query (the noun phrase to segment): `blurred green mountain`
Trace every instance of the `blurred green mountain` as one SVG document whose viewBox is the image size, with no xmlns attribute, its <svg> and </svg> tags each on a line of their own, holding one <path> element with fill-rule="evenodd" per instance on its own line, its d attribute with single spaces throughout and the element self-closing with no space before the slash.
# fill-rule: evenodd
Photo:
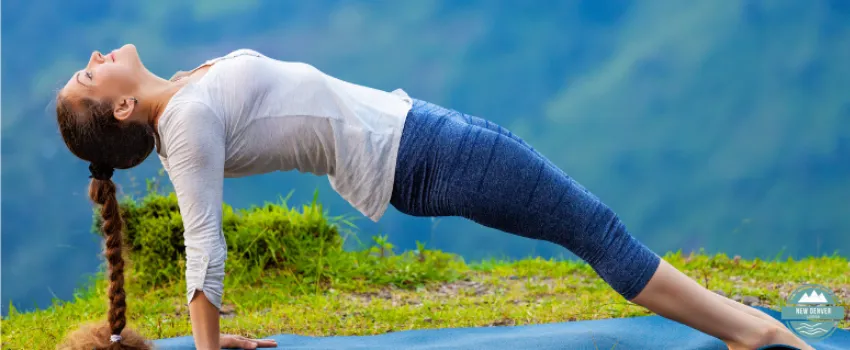
<svg viewBox="0 0 850 350">
<path fill-rule="evenodd" d="M 86 197 L 87 165 L 69 154 L 57 132 L 52 102 L 56 92 L 86 61 L 92 49 L 109 50 L 128 42 L 136 44 L 145 63 L 153 72 L 165 76 L 245 46 L 282 60 L 305 61 L 341 79 L 386 90 L 404 88 L 410 95 L 501 123 L 525 139 L 616 210 L 637 237 L 658 251 L 700 249 L 747 257 L 802 256 L 850 252 L 850 96 L 850 3 L 843 1 L 603 1 L 599 0 L 502 2 L 488 0 L 395 2 L 389 1 L 142 1 L 4 1 L 2 10 L 2 289 L 4 306 L 11 299 L 20 310 L 49 303 L 50 297 L 70 298 L 74 286 L 97 268 L 100 245 L 91 231 L 91 207 Z M 403 249 L 413 247 L 416 239 L 475 260 L 487 257 L 573 256 L 561 247 L 511 236 L 456 219 L 408 218 L 392 210 L 379 222 L 357 221 L 365 237 L 383 233 Z M 356 213 L 332 191 L 325 177 L 280 173 L 226 181 L 225 201 L 239 207 L 271 201 L 294 190 L 290 204 L 310 201 L 315 189 L 331 215 Z M 137 191 L 161 166 L 153 156 L 139 168 L 117 174 L 126 192 Z"/>
</svg>

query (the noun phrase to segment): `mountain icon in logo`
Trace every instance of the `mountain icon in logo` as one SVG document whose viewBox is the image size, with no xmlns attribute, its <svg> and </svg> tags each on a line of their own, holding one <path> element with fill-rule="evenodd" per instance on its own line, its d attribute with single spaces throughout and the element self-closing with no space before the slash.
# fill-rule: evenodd
<svg viewBox="0 0 850 350">
<path fill-rule="evenodd" d="M 815 290 L 811 290 L 810 293 L 804 293 L 799 300 L 798 303 L 827 304 L 828 302 L 826 298 L 823 293 L 819 293 Z"/>
</svg>

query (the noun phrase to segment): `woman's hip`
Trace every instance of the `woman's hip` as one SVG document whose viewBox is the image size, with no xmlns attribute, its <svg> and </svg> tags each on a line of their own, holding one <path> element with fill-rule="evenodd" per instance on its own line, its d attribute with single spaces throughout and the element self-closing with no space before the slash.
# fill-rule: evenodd
<svg viewBox="0 0 850 350">
<path fill-rule="evenodd" d="M 420 100 L 414 100 L 413 107 L 407 117 L 400 142 L 391 204 L 402 212 L 417 216 L 469 216 L 478 209 L 491 205 L 512 206 L 516 203 L 526 204 L 530 207 L 517 206 L 516 210 L 526 210 L 541 205 L 550 206 L 552 199 L 541 197 L 543 191 L 553 191 L 559 186 L 575 186 L 564 173 L 515 134 L 493 122 Z"/>
</svg>

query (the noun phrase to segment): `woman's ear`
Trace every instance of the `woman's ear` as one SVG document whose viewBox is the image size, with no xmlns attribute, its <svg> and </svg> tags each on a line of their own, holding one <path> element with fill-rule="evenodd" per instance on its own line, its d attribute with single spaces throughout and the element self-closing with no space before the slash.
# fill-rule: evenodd
<svg viewBox="0 0 850 350">
<path fill-rule="evenodd" d="M 125 97 L 127 98 L 122 98 L 119 102 L 115 104 L 113 113 L 116 119 L 123 121 L 126 121 L 132 115 L 136 108 L 138 103 L 137 99 L 133 97 Z"/>
</svg>

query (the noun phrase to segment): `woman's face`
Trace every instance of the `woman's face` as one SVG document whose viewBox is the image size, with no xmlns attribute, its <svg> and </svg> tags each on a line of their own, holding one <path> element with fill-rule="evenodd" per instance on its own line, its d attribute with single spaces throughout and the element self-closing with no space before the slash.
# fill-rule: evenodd
<svg viewBox="0 0 850 350">
<path fill-rule="evenodd" d="M 110 100 L 115 104 L 120 104 L 122 100 L 130 98 L 139 90 L 139 84 L 147 72 L 139 57 L 135 46 L 130 43 L 105 55 L 97 51 L 93 52 L 87 65 L 81 70 L 74 73 L 61 92 L 64 97 L 74 99 L 85 97 L 100 101 Z"/>
</svg>

